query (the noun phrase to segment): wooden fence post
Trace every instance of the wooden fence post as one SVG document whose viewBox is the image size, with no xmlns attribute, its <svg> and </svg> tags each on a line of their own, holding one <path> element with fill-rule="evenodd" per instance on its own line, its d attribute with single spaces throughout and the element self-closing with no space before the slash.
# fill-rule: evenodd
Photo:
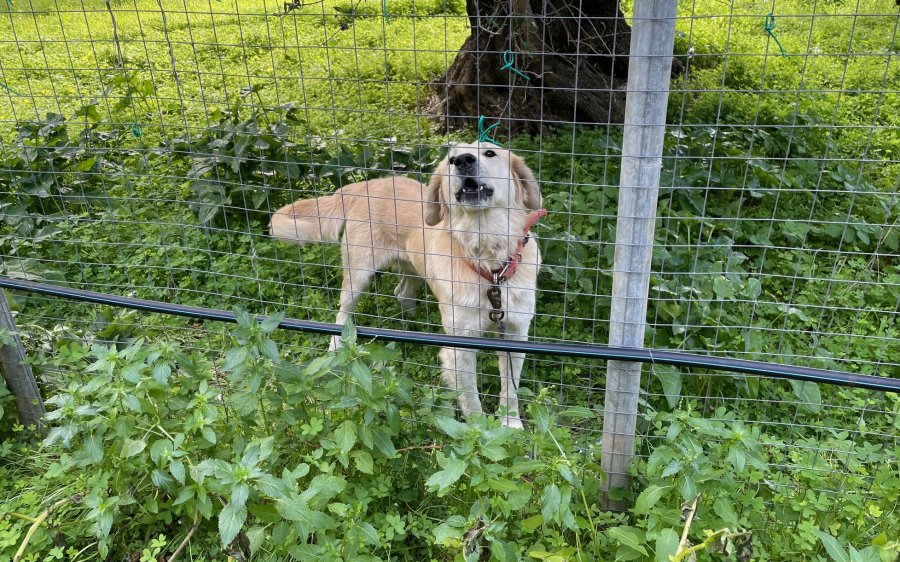
<svg viewBox="0 0 900 562">
<path fill-rule="evenodd" d="M 24 363 L 26 355 L 21 340 L 18 335 L 12 314 L 7 301 L 4 290 L 0 289 L 0 329 L 4 329 L 12 338 L 12 345 L 4 345 L 0 341 L 0 365 L 6 384 L 10 391 L 14 395 L 19 416 L 21 423 L 26 426 L 34 425 L 40 429 L 42 420 L 45 410 L 38 386 L 30 366 Z"/>
<path fill-rule="evenodd" d="M 673 49 L 677 0 L 635 0 L 630 51 L 617 222 L 609 344 L 614 346 L 638 348 L 643 346 L 647 312 L 650 272 Z M 604 504 L 611 509 L 623 509 L 624 505 L 608 498 L 609 489 L 628 487 L 628 470 L 634 451 L 638 398 L 641 385 L 641 364 L 636 362 L 608 361 L 602 446 L 602 466 L 608 478 L 605 484 Z"/>
</svg>

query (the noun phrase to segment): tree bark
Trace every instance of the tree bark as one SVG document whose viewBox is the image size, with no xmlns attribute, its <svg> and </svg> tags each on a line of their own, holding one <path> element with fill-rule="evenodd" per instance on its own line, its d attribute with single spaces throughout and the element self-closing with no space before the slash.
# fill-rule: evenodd
<svg viewBox="0 0 900 562">
<path fill-rule="evenodd" d="M 571 123 L 605 124 L 621 122 L 624 116 L 625 94 L 631 31 L 616 0 L 467 0 L 467 10 L 471 31 L 437 90 L 433 111 L 451 128 L 470 126 L 483 114 L 489 122 L 503 121 L 511 134 L 524 131 L 536 132 L 548 125 Z M 514 67 L 503 67 L 514 58 Z"/>
</svg>

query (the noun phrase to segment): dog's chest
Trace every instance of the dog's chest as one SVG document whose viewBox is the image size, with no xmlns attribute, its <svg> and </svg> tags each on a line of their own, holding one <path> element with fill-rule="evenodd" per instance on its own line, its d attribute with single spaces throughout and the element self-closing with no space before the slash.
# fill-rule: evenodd
<svg viewBox="0 0 900 562">
<path fill-rule="evenodd" d="M 482 269 L 491 270 L 500 268 L 512 255 L 515 250 L 516 242 L 508 236 L 487 235 L 478 233 L 458 233 L 459 245 L 473 263 L 477 263 Z"/>
</svg>

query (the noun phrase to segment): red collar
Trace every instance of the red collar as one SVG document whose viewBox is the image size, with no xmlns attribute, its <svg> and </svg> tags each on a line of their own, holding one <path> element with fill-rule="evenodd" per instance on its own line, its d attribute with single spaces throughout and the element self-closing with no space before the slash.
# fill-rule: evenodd
<svg viewBox="0 0 900 562">
<path fill-rule="evenodd" d="M 492 284 L 498 283 L 506 281 L 514 275 L 521 260 L 521 254 L 524 247 L 530 237 L 530 230 L 538 220 L 547 214 L 547 210 L 542 208 L 531 213 L 525 226 L 523 236 L 518 242 L 514 254 L 510 256 L 502 266 L 493 270 L 488 270 L 484 269 L 470 261 L 466 262 L 470 269 Z"/>
</svg>

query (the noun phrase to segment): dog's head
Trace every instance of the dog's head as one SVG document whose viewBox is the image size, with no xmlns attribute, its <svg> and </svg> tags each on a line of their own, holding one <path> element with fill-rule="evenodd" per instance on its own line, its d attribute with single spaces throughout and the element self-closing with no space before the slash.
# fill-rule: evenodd
<svg viewBox="0 0 900 562">
<path fill-rule="evenodd" d="M 541 197 L 538 184 L 532 172 L 521 158 L 509 151 L 489 142 L 478 142 L 469 144 L 456 144 L 452 146 L 446 158 L 439 164 L 426 189 L 425 198 L 426 203 L 425 222 L 432 227 L 454 212 L 477 212 L 489 208 L 538 209 L 541 205 Z"/>
</svg>

